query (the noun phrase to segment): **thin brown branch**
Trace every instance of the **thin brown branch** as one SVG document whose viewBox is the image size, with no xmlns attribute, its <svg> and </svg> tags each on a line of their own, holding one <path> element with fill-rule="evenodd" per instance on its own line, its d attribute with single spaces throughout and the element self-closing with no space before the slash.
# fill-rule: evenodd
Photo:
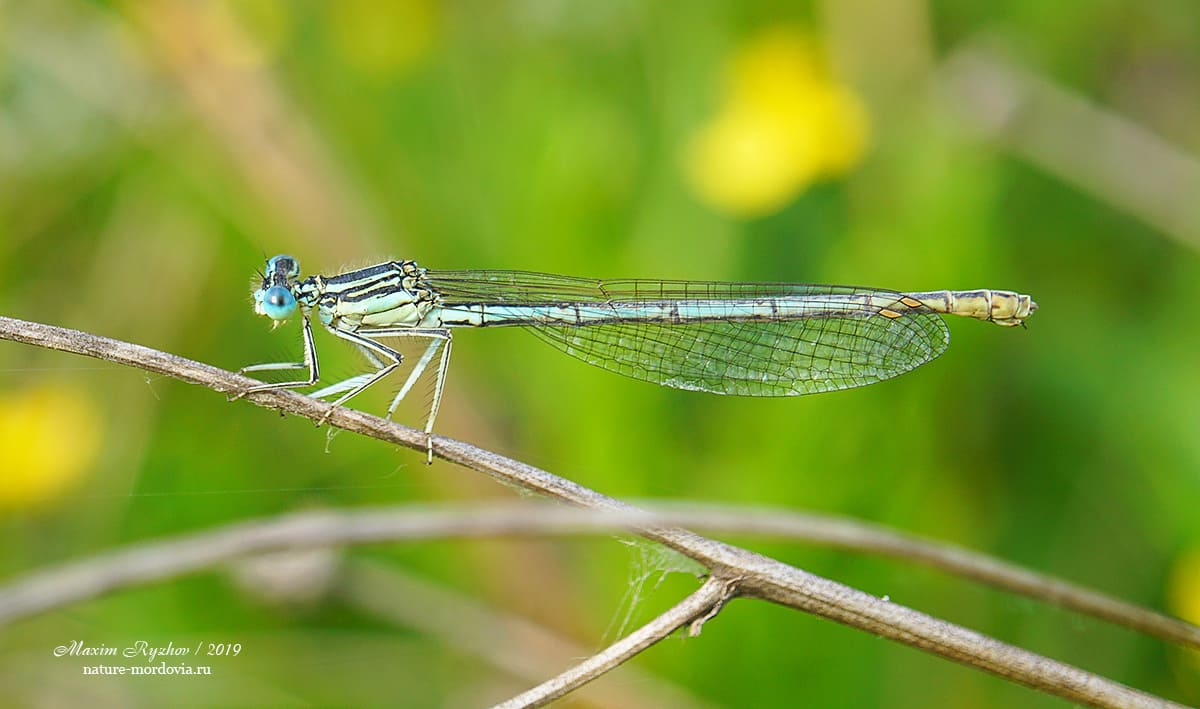
<svg viewBox="0 0 1200 709">
<path fill-rule="evenodd" d="M 607 648 L 560 674 L 525 692 L 497 705 L 495 709 L 513 709 L 544 706 L 615 668 L 676 631 L 700 618 L 708 619 L 720 609 L 729 597 L 735 585 L 731 581 L 712 576 L 698 589 L 670 609 Z M 693 634 L 698 634 L 698 629 L 692 629 Z"/>
<path fill-rule="evenodd" d="M 761 598 L 849 625 L 1083 704 L 1115 707 L 1164 706 L 1164 700 L 1070 666 L 814 575 L 769 558 L 674 527 L 638 526 L 635 533 L 682 553 L 709 568 L 715 577 L 737 580 L 736 594 Z M 0 317 L 0 338 L 92 356 L 177 378 L 227 393 L 239 392 L 256 383 L 249 378 L 151 349 L 74 330 Z M 628 512 L 636 511 L 631 506 L 539 469 L 450 438 L 434 436 L 434 455 L 489 475 L 509 484 L 588 509 Z M 246 397 L 257 404 L 316 420 L 326 415 L 331 425 L 420 451 L 426 446 L 423 433 L 361 412 L 345 409 L 330 410 L 330 404 L 290 392 L 276 390 L 256 393 Z"/>
<path fill-rule="evenodd" d="M 656 518 L 646 512 L 601 512 L 527 503 L 510 507 L 449 510 L 419 507 L 300 512 L 267 519 L 236 523 L 213 530 L 181 535 L 170 539 L 142 543 L 37 571 L 0 587 L 0 628 L 21 619 L 122 589 L 182 576 L 249 556 L 287 550 L 372 543 L 457 538 L 494 538 L 502 535 L 595 534 L 644 525 Z"/>
<path fill-rule="evenodd" d="M 762 507 L 650 501 L 638 501 L 642 508 L 653 512 L 669 525 L 726 533 L 739 533 L 800 539 L 836 548 L 917 562 L 965 578 L 1108 621 L 1165 640 L 1200 649 L 1200 627 L 1052 576 L 1035 572 L 985 554 L 853 519 Z"/>
<path fill-rule="evenodd" d="M 341 581 L 337 585 L 337 596 L 353 608 L 402 627 L 417 630 L 460 652 L 474 656 L 512 676 L 533 684 L 557 671 L 571 658 L 587 658 L 594 650 L 528 620 L 497 609 L 438 584 L 427 582 L 378 561 L 354 558 L 345 563 Z M 619 681 L 597 683 L 582 687 L 571 697 L 575 704 L 632 709 L 647 707 L 677 707 L 681 709 L 701 709 L 709 705 L 686 689 L 644 671 L 631 663 L 618 668 Z M 539 505 L 531 512 L 538 514 L 549 506 Z"/>
<path fill-rule="evenodd" d="M 979 553 L 851 519 L 758 507 L 640 501 L 640 511 L 603 512 L 525 503 L 444 506 L 410 505 L 348 511 L 310 511 L 243 523 L 171 541 L 158 542 L 44 570 L 0 588 L 0 626 L 114 590 L 189 573 L 239 556 L 302 547 L 456 538 L 489 538 L 501 536 L 598 534 L 640 526 L 685 527 L 709 531 L 800 539 L 841 549 L 909 560 L 1100 618 L 1200 650 L 1200 627 Z"/>
</svg>

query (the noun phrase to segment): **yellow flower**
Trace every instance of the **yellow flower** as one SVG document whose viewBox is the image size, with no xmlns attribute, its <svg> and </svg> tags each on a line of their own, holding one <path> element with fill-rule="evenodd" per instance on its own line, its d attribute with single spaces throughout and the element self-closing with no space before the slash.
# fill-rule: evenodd
<svg viewBox="0 0 1200 709">
<path fill-rule="evenodd" d="M 817 138 L 819 149 L 817 156 L 819 174 L 826 177 L 839 177 L 848 173 L 861 162 L 866 151 L 869 135 L 869 118 L 865 107 L 857 95 L 847 87 L 830 83 L 822 86 L 810 96 L 812 129 Z"/>
<path fill-rule="evenodd" d="M 860 163 L 870 137 L 867 113 L 856 93 L 831 78 L 816 46 L 806 34 L 793 29 L 773 29 L 762 34 L 738 51 L 728 62 L 726 94 L 721 109 L 695 133 L 687 149 L 686 172 L 697 196 L 718 210 L 741 216 L 757 216 L 778 211 L 818 178 L 841 176 Z"/>
<path fill-rule="evenodd" d="M 744 216 L 753 216 L 773 212 L 796 196 L 799 187 L 813 180 L 818 162 L 814 137 L 810 131 L 787 121 L 786 117 L 750 106 L 732 106 L 713 119 L 695 135 L 689 150 L 688 171 L 693 187 L 704 200 L 726 212 Z"/>
<path fill-rule="evenodd" d="M 101 438 L 101 420 L 93 402 L 77 390 L 54 385 L 45 385 L 24 390 L 0 394 L 0 507 L 17 507 L 35 505 L 54 499 L 78 481 L 95 461 Z"/>
<path fill-rule="evenodd" d="M 785 27 L 766 30 L 739 49 L 727 62 L 726 93 L 731 101 L 759 103 L 781 113 L 797 114 L 804 111 L 805 96 L 813 87 L 829 83 L 828 71 L 819 49 L 809 35 L 795 28 Z"/>
</svg>

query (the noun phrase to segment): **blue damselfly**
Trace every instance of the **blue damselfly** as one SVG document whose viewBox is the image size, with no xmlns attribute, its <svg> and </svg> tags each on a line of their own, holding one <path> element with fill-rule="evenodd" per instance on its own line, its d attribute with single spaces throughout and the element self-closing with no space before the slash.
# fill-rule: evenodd
<svg viewBox="0 0 1200 709">
<path fill-rule="evenodd" d="M 416 337 L 430 342 L 386 411 L 389 417 L 432 361 L 438 359 L 432 403 L 423 431 L 430 437 L 442 398 L 454 327 L 522 326 L 565 353 L 619 374 L 675 388 L 743 396 L 793 396 L 867 385 L 902 374 L 940 355 L 949 344 L 949 331 L 939 314 L 961 315 L 1006 326 L 1020 325 L 1038 306 L 1028 295 L 998 290 L 899 292 L 870 288 L 799 284 L 637 280 L 598 280 L 519 271 L 428 270 L 411 261 L 391 261 L 333 276 L 301 276 L 297 259 L 281 254 L 268 260 L 261 284 L 254 292 L 255 311 L 280 323 L 301 311 L 304 361 L 251 365 L 240 371 L 306 369 L 305 379 L 257 385 L 246 392 L 313 386 L 320 378 L 310 319 L 313 314 L 332 334 L 359 347 L 375 369 L 312 393 L 317 398 L 341 394 L 332 404 L 340 405 L 395 370 L 403 360 L 401 353 L 379 340 L 386 337 Z"/>
</svg>

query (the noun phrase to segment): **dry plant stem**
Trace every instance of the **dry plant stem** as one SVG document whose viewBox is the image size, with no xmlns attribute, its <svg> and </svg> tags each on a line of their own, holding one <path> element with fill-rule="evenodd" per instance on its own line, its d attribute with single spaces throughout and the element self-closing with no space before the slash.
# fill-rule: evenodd
<svg viewBox="0 0 1200 709">
<path fill-rule="evenodd" d="M 335 587 L 337 598 L 356 611 L 425 635 L 458 652 L 474 656 L 513 677 L 534 685 L 559 669 L 571 658 L 587 658 L 594 650 L 528 620 L 487 605 L 484 601 L 468 597 L 439 583 L 428 582 L 390 564 L 356 556 L 341 563 L 342 572 Z M 652 707 L 669 707 L 681 709 L 707 709 L 708 704 L 682 687 L 642 670 L 631 663 L 619 668 L 615 681 L 592 683 L 571 696 L 576 703 L 600 709 L 648 709 Z M 535 514 L 550 506 L 540 503 L 532 510 Z M 591 512 L 573 510 L 576 514 L 595 515 Z"/>
<path fill-rule="evenodd" d="M 457 538 L 495 538 L 502 535 L 597 534 L 643 525 L 656 518 L 644 512 L 599 512 L 539 504 L 524 503 L 504 509 L 475 508 L 451 512 L 434 508 L 357 509 L 350 511 L 304 511 L 270 519 L 236 523 L 213 530 L 182 535 L 170 539 L 137 544 L 34 572 L 0 587 L 0 627 L 28 617 L 120 589 L 181 576 L 249 556 L 293 549 L 372 543 Z"/>
<path fill-rule="evenodd" d="M 693 635 L 699 634 L 699 627 L 692 622 L 702 618 L 706 619 L 720 609 L 735 586 L 731 581 L 711 576 L 701 587 L 670 609 L 607 648 L 555 677 L 525 692 L 495 706 L 499 709 L 513 709 L 544 706 L 599 676 L 617 667 L 685 625 L 693 624 L 689 632 Z"/>
<path fill-rule="evenodd" d="M 975 551 L 852 519 L 762 507 L 638 500 L 637 504 L 671 525 L 717 532 L 801 539 L 831 547 L 917 562 L 956 575 L 1095 617 L 1165 640 L 1200 649 L 1200 627 L 1045 574 L 1041 574 Z"/>
<path fill-rule="evenodd" d="M 638 526 L 678 527 L 804 540 L 843 549 L 914 561 L 1112 621 L 1170 641 L 1200 649 L 1200 627 L 961 548 L 917 538 L 856 520 L 759 507 L 639 501 L 640 510 L 620 513 L 594 511 L 525 502 L 443 506 L 403 505 L 347 511 L 308 511 L 232 525 L 187 536 L 144 544 L 42 570 L 0 587 L 0 626 L 114 590 L 185 574 L 246 555 L 304 547 L 455 538 L 489 538 L 520 535 L 540 536 L 606 533 Z"/>
<path fill-rule="evenodd" d="M 735 594 L 760 598 L 805 611 L 910 645 L 1084 705 L 1119 707 L 1163 707 L 1164 700 L 955 625 L 816 576 L 761 555 L 709 539 L 680 528 L 650 526 L 634 528 L 635 533 L 673 549 L 708 567 L 715 578 L 738 579 Z M 74 330 L 0 317 L 0 338 L 92 356 L 169 376 L 226 393 L 237 393 L 254 384 L 255 380 L 159 351 Z M 622 512 L 635 511 L 631 506 L 536 468 L 453 439 L 437 436 L 432 439 L 435 456 L 483 472 L 501 481 L 581 507 Z M 329 424 L 419 451 L 426 449 L 424 433 L 357 411 L 341 409 L 331 412 L 327 403 L 287 391 L 263 391 L 246 397 L 257 404 L 317 420 L 329 413 Z"/>
<path fill-rule="evenodd" d="M 408 506 L 347 511 L 309 511 L 237 524 L 167 540 L 141 544 L 31 574 L 0 588 L 0 625 L 97 596 L 108 591 L 190 573 L 250 555 L 290 549 L 389 541 L 452 538 L 494 538 L 501 535 L 596 534 L 630 527 L 689 523 L 726 530 L 832 541 L 846 548 L 903 549 L 904 540 L 890 539 L 886 533 L 842 520 L 808 519 L 803 515 L 701 507 L 664 506 L 662 512 L 600 512 L 525 502 L 466 507 Z M 411 597 L 412 588 L 389 597 Z M 470 623 L 477 630 L 482 624 L 477 620 Z M 876 545 L 870 541 L 872 536 L 880 537 Z M 578 651 L 558 654 L 573 657 Z M 379 586 L 377 578 L 369 587 Z"/>
</svg>

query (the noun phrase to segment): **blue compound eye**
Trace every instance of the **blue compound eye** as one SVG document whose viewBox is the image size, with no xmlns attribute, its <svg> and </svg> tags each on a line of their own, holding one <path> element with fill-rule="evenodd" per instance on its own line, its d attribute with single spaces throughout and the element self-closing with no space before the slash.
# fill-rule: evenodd
<svg viewBox="0 0 1200 709">
<path fill-rule="evenodd" d="M 294 278 L 299 275 L 299 266 L 298 262 L 295 258 L 285 254 L 281 254 L 268 259 L 266 267 L 266 273 L 268 277 L 281 275 L 287 277 Z"/>
<path fill-rule="evenodd" d="M 262 295 L 262 310 L 264 314 L 276 321 L 284 320 L 291 316 L 295 311 L 297 303 L 294 296 L 287 288 L 279 286 L 268 288 Z"/>
</svg>

